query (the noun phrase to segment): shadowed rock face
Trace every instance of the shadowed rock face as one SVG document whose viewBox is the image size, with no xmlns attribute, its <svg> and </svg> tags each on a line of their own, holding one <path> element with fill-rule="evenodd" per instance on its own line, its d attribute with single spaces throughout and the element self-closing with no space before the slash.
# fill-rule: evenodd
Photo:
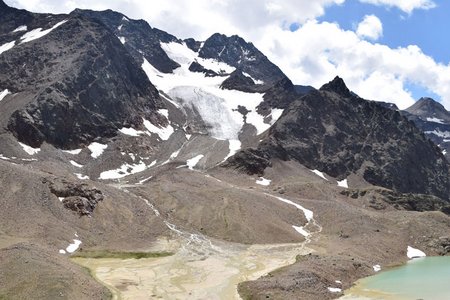
<svg viewBox="0 0 450 300">
<path fill-rule="evenodd" d="M 77 9 L 71 14 L 84 16 L 92 19 L 96 19 L 106 26 L 112 32 L 118 37 L 124 37 L 124 46 L 133 57 L 139 65 L 142 65 L 144 58 L 158 70 L 164 73 L 170 73 L 180 65 L 169 58 L 166 53 L 161 47 L 160 43 L 179 42 L 176 37 L 156 28 L 152 28 L 145 20 L 131 20 L 127 18 L 122 14 L 111 10 L 101 11 L 83 10 Z"/>
<path fill-rule="evenodd" d="M 254 156 L 255 150 L 245 150 L 228 160 L 227 165 L 241 169 L 251 173 L 262 173 L 268 162 L 267 157 L 288 160 L 295 160 L 311 169 L 317 169 L 339 179 L 345 178 L 352 173 L 361 173 L 365 180 L 375 185 L 393 189 L 400 192 L 407 192 L 429 194 L 447 199 L 450 185 L 447 161 L 441 153 L 439 148 L 431 142 L 411 123 L 398 112 L 383 107 L 374 102 L 370 102 L 353 95 L 340 78 L 336 78 L 331 82 L 318 91 L 314 91 L 295 101 L 287 108 L 281 117 L 270 130 L 268 137 L 261 142 L 257 150 L 259 159 L 255 165 L 252 160 L 246 160 L 241 157 Z"/>
<path fill-rule="evenodd" d="M 33 14 L 31 24 L 38 24 L 46 30 L 62 19 L 68 21 L 45 36 L 25 44 L 18 44 L 12 49 L 1 54 L 1 62 L 0 87 L 9 89 L 13 93 L 17 93 L 14 100 L 15 110 L 8 121 L 8 128 L 20 141 L 37 148 L 45 141 L 61 148 L 75 148 L 82 144 L 87 144 L 99 137 L 111 137 L 117 134 L 117 129 L 126 126 L 140 126 L 143 116 L 151 119 L 157 124 L 161 121 L 155 111 L 163 106 L 156 89 L 149 81 L 146 75 L 116 36 L 100 22 L 77 14 L 53 16 Z M 11 15 L 15 12 L 21 15 L 22 11 L 12 10 Z M 28 30 L 35 29 L 28 24 L 21 24 L 29 26 Z"/>
</svg>

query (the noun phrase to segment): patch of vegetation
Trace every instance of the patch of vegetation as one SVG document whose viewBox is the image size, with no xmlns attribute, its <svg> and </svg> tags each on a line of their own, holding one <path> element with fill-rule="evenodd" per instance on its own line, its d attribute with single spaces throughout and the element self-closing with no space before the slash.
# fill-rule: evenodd
<svg viewBox="0 0 450 300">
<path fill-rule="evenodd" d="M 171 252 L 127 252 L 111 251 L 103 250 L 95 250 L 93 251 L 81 251 L 77 252 L 70 257 L 75 258 L 90 258 L 97 259 L 106 258 L 129 259 L 136 259 L 151 258 L 166 257 L 174 254 Z"/>
</svg>

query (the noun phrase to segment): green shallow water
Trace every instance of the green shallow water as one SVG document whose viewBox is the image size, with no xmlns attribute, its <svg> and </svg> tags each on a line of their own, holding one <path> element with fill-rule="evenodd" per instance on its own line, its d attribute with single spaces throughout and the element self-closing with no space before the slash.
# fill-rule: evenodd
<svg viewBox="0 0 450 300">
<path fill-rule="evenodd" d="M 340 299 L 349 299 L 403 300 L 450 300 L 450 257 L 427 257 L 412 260 L 402 266 L 359 280 L 355 286 L 349 290 L 345 292 L 345 296 Z"/>
</svg>

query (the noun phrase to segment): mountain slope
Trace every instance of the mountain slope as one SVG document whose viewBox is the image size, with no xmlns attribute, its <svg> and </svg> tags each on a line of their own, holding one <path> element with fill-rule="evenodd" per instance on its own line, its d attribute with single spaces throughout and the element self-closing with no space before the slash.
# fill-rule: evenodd
<svg viewBox="0 0 450 300">
<path fill-rule="evenodd" d="M 164 107 L 156 90 L 143 72 L 117 38 L 100 23 L 75 14 L 70 16 L 33 15 L 34 19 L 46 25 L 41 26 L 50 32 L 41 37 L 38 33 L 39 29 L 30 28 L 35 23 L 21 24 L 27 27 L 27 33 L 22 32 L 20 38 L 16 38 L 14 47 L 0 54 L 2 58 L 0 80 L 0 90 L 8 90 L 10 94 L 2 100 L 2 125 L 7 127 L 21 141 L 33 147 L 39 147 L 44 141 L 65 149 L 76 148 L 83 144 L 88 144 L 98 137 L 113 137 L 119 128 L 132 125 L 138 127 L 142 124 L 142 117 L 152 120 L 157 125 L 168 121 L 155 110 Z M 10 34 L 6 33 L 8 37 L 13 38 Z M 32 37 L 27 40 L 26 35 Z"/>
<path fill-rule="evenodd" d="M 447 200 L 450 185 L 447 161 L 436 146 L 430 142 L 420 131 L 397 112 L 359 98 L 351 93 L 340 78 L 335 78 L 333 81 L 323 86 L 320 91 L 310 93 L 292 104 L 270 130 L 268 137 L 261 142 L 257 149 L 244 150 L 228 160 L 227 165 L 242 169 L 251 174 L 263 172 L 270 164 L 271 159 L 295 160 L 311 169 L 317 169 L 339 179 L 344 179 L 352 173 L 359 173 L 368 183 L 400 191 L 435 195 Z"/>
</svg>

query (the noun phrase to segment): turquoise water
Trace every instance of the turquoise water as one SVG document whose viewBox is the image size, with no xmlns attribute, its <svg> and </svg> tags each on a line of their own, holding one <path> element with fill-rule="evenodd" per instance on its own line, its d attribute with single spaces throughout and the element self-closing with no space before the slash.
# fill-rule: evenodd
<svg viewBox="0 0 450 300">
<path fill-rule="evenodd" d="M 347 291 L 342 299 L 364 299 L 415 300 L 450 300 L 450 257 L 427 257 L 410 260 L 407 264 L 363 279 L 357 282 L 356 286 Z"/>
</svg>

